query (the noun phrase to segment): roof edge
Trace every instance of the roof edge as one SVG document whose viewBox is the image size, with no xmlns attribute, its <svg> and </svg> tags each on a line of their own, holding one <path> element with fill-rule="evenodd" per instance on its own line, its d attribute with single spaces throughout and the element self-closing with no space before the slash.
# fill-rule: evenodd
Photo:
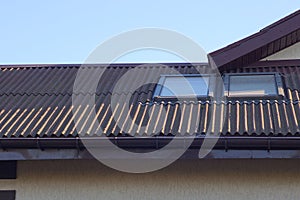
<svg viewBox="0 0 300 200">
<path fill-rule="evenodd" d="M 227 150 L 234 149 L 263 150 L 273 150 L 284 149 L 288 150 L 295 149 L 300 149 L 300 137 L 296 136 L 256 136 L 224 136 L 207 138 L 203 135 L 194 137 L 185 136 L 171 137 L 167 136 L 147 137 L 103 137 L 105 138 L 97 137 L 87 137 L 81 138 L 77 137 L 67 138 L 4 138 L 0 139 L 0 148 L 5 150 L 13 148 L 30 149 L 39 149 L 43 150 L 48 149 L 85 149 L 84 144 L 88 143 L 90 146 L 97 145 L 94 147 L 99 148 L 99 144 L 104 141 L 102 148 L 110 148 L 105 145 L 108 138 L 113 144 L 121 148 L 136 149 L 159 149 L 163 147 L 173 140 L 179 141 L 178 148 L 182 148 L 182 142 L 193 140 L 190 148 L 200 148 L 204 140 L 218 140 L 214 148 L 215 149 L 220 149 Z"/>
<path fill-rule="evenodd" d="M 229 137 L 221 136 L 216 145 L 204 159 L 223 159 L 264 158 L 273 158 L 300 159 L 299 148 L 300 150 L 300 137 L 291 136 L 289 137 Z M 23 139 L 15 138 L 5 139 L 0 139 L 2 151 L 0 148 L 0 160 L 49 160 L 58 159 L 62 160 L 75 159 L 95 159 L 88 150 L 84 148 L 79 138 L 48 139 L 38 138 Z M 129 151 L 138 152 L 149 152 L 154 151 L 169 143 L 175 137 L 164 138 L 148 138 L 148 142 L 145 137 L 141 140 L 134 138 L 120 138 L 115 137 L 110 138 L 112 143 Z M 180 158 L 181 159 L 199 159 L 199 150 L 204 140 L 204 136 L 200 138 L 196 138 L 192 144 Z M 105 152 L 106 158 L 102 159 L 113 159 L 117 160 L 128 159 L 132 159 L 132 157 L 124 157 L 123 155 L 112 153 L 110 148 L 100 146 L 102 152 Z M 146 159 L 163 159 L 159 157 L 144 158 Z M 182 137 L 178 139 L 184 140 L 186 138 Z M 99 141 L 97 144 L 96 148 L 99 148 Z M 182 145 L 176 147 L 182 149 Z M 172 148 L 169 153 L 171 155 Z M 209 138 L 214 140 L 216 138 Z"/>
<path fill-rule="evenodd" d="M 259 31 L 244 38 L 228 45 L 226 46 L 209 53 L 209 55 L 214 56 L 215 56 L 226 51 L 230 48 L 232 48 L 240 45 L 241 42 L 245 42 L 251 39 L 263 34 L 273 28 L 289 20 L 294 17 L 299 15 L 300 17 L 300 10 L 297 10 L 291 14 L 267 26 Z"/>
<path fill-rule="evenodd" d="M 256 33 L 222 48 L 212 52 L 208 54 L 214 61 L 217 67 L 221 67 L 231 62 L 240 58 L 245 55 L 250 53 L 281 38 L 290 34 L 296 31 L 300 30 L 300 10 L 298 10 L 293 13 L 279 20 L 268 26 Z M 282 50 L 281 48 L 277 50 Z M 257 61 L 259 60 L 254 60 Z"/>
</svg>

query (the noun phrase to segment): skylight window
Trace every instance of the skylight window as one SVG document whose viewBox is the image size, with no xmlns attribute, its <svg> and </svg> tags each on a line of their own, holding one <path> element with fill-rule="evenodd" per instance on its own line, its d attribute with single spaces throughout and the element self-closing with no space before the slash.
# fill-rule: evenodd
<svg viewBox="0 0 300 200">
<path fill-rule="evenodd" d="M 160 79 L 155 92 L 155 97 L 204 97 L 208 96 L 208 90 L 209 76 L 191 75 L 165 75 L 160 77 Z"/>
<path fill-rule="evenodd" d="M 282 83 L 281 78 L 278 74 L 272 74 L 268 73 L 270 74 L 230 74 L 225 77 L 225 86 L 228 90 L 224 93 L 229 97 L 257 97 L 272 96 L 276 96 L 283 95 Z"/>
</svg>

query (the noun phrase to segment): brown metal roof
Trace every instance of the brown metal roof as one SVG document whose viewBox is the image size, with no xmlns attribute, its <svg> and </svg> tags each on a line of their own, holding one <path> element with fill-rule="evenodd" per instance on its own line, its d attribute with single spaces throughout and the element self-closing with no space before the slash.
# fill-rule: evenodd
<svg viewBox="0 0 300 200">
<path fill-rule="evenodd" d="M 150 81 L 157 82 L 159 77 L 152 75 L 154 70 L 162 74 L 167 73 L 169 67 L 183 74 L 207 73 L 211 71 L 206 64 L 192 64 L 172 63 L 166 67 L 159 65 L 115 64 L 106 69 L 103 76 L 98 85 L 95 96 L 96 107 L 77 105 L 72 107 L 72 94 L 81 97 L 83 105 L 93 96 L 93 91 L 89 90 L 89 79 L 80 86 L 81 90 L 74 93 L 73 89 L 74 81 L 80 65 L 9 66 L 1 66 L 0 77 L 0 137 L 74 137 L 79 135 L 97 135 L 101 129 L 104 134 L 112 136 L 124 136 L 128 134 L 138 136 L 149 136 L 155 133 L 162 135 L 180 135 L 185 136 L 199 134 L 205 134 L 210 127 L 214 133 L 220 133 L 224 135 L 255 136 L 261 135 L 276 136 L 299 135 L 300 106 L 299 99 L 300 81 L 299 77 L 300 71 L 300 65 L 276 66 L 269 64 L 265 66 L 248 67 L 229 70 L 223 72 L 237 73 L 250 72 L 281 72 L 286 88 L 286 95 L 283 100 L 261 99 L 242 101 L 236 100 L 232 101 L 214 102 L 206 100 L 199 101 L 169 102 L 153 102 L 152 97 L 156 84 L 148 84 L 133 91 L 128 89 L 127 84 L 118 91 L 113 91 L 116 81 L 127 72 L 134 68 L 142 68 L 139 75 Z M 112 109 L 111 105 L 112 94 L 120 97 L 130 97 L 130 104 L 120 104 Z M 222 128 L 214 124 L 221 111 L 225 114 L 224 124 Z M 95 69 L 104 66 L 93 65 L 82 68 L 93 75 Z M 74 120 L 76 116 L 82 126 L 80 130 L 76 130 Z M 92 118 L 92 111 L 95 111 L 99 125 Z"/>
<path fill-rule="evenodd" d="M 294 44 L 300 41 L 300 9 L 286 17 L 272 24 L 258 32 L 250 36 L 236 42 L 225 47 L 215 51 L 209 54 L 215 62 L 216 66 L 223 69 L 238 68 L 246 66 L 262 59 Z"/>
</svg>

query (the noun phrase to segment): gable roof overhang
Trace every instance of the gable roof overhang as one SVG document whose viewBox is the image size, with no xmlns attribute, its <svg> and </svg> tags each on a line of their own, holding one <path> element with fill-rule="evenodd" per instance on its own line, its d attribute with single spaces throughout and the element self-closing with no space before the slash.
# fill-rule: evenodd
<svg viewBox="0 0 300 200">
<path fill-rule="evenodd" d="M 215 65 L 221 70 L 228 70 L 230 69 L 244 67 L 256 62 L 266 57 L 282 50 L 300 41 L 300 10 L 297 11 L 270 25 L 256 33 L 236 42 L 225 47 L 210 53 L 208 56 L 211 63 Z"/>
</svg>

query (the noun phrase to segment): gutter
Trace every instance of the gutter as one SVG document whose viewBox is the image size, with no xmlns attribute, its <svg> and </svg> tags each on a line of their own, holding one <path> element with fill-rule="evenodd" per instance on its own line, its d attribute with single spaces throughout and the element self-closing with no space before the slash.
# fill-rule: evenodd
<svg viewBox="0 0 300 200">
<path fill-rule="evenodd" d="M 99 137 L 95 138 L 89 137 L 81 138 L 77 137 L 71 138 L 4 138 L 0 139 L 0 149 L 4 150 L 11 149 L 38 149 L 42 150 L 51 149 L 75 149 L 80 150 L 85 149 L 82 140 L 93 147 L 97 147 L 106 148 L 104 141 L 108 139 L 114 144 L 119 147 L 127 149 L 144 149 L 153 150 L 161 148 L 168 144 L 170 141 L 174 140 L 178 141 L 175 147 L 182 148 L 184 147 L 186 141 L 190 141 L 194 137 L 188 137 L 181 136 L 177 137 L 163 136 L 159 136 L 155 137 L 109 137 L 105 138 Z M 209 142 L 218 141 L 214 147 L 214 149 L 229 151 L 227 150 L 264 150 L 268 151 L 273 150 L 300 150 L 300 137 L 291 136 L 285 137 L 270 137 L 226 136 L 218 137 L 212 137 L 205 139 Z M 189 147 L 189 149 L 199 149 L 204 141 L 205 136 L 197 136 Z"/>
</svg>

